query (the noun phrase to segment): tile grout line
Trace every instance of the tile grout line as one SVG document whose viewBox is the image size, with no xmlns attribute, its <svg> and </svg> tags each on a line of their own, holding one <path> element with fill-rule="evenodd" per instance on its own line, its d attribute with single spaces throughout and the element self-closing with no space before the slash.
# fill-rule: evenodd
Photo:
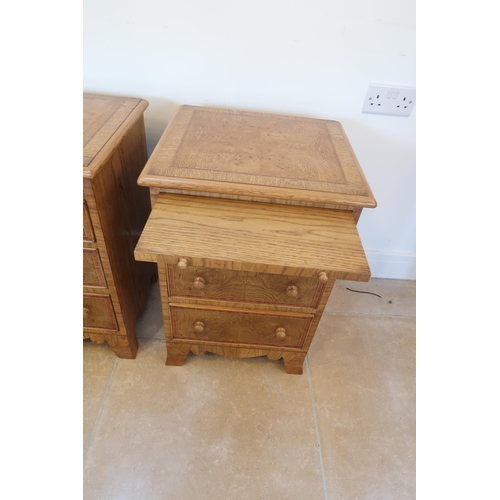
<svg viewBox="0 0 500 500">
<path fill-rule="evenodd" d="M 92 428 L 83 456 L 83 461 L 85 461 L 86 455 L 93 437 L 94 431 L 100 416 L 101 411 L 102 407 L 107 395 L 111 381 L 111 378 L 115 368 L 118 358 L 119 357 L 115 357 L 115 359 L 109 375 L 108 379 L 98 411 L 93 424 Z"/>
<path fill-rule="evenodd" d="M 305 361 L 306 363 L 307 373 L 309 385 L 309 389 L 311 397 L 312 406 L 315 429 L 318 446 L 319 456 L 320 460 L 320 464 L 325 500 L 328 500 L 328 496 L 324 468 L 321 445 L 319 434 L 319 430 L 316 413 L 314 395 L 312 387 L 312 383 L 309 366 L 308 359 L 307 355 Z"/>
</svg>

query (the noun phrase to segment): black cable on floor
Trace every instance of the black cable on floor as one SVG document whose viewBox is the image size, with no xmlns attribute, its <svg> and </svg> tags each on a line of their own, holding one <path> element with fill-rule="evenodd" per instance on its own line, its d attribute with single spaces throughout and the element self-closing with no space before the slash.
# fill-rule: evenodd
<svg viewBox="0 0 500 500">
<path fill-rule="evenodd" d="M 380 298 L 381 298 L 381 296 L 377 294 L 371 292 L 363 291 L 354 290 L 346 287 L 346 291 L 347 290 L 358 293 L 362 293 L 374 295 Z"/>
</svg>

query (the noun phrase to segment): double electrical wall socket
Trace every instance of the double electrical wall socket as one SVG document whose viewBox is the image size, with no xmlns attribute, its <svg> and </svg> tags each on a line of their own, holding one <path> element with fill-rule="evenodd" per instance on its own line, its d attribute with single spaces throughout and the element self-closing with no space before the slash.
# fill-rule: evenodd
<svg viewBox="0 0 500 500">
<path fill-rule="evenodd" d="M 415 104 L 416 96 L 416 88 L 409 86 L 398 86 L 382 84 L 375 84 L 371 83 L 368 88 L 362 110 L 363 113 L 381 114 L 387 115 L 404 116 L 410 116 Z"/>
</svg>

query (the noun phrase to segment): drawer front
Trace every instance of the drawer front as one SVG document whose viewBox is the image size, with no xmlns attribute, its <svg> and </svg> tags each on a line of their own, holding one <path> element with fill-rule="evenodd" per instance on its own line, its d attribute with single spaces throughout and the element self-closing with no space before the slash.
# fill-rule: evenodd
<svg viewBox="0 0 500 500">
<path fill-rule="evenodd" d="M 303 277 L 249 272 L 188 266 L 183 269 L 173 265 L 168 265 L 170 290 L 171 296 L 188 297 L 257 303 L 309 307 L 316 307 L 324 284 L 316 277 Z"/>
<path fill-rule="evenodd" d="M 259 346 L 276 346 L 301 347 L 303 343 L 312 318 L 267 315 L 250 313 L 171 307 L 173 338 L 204 341 L 227 342 L 233 343 L 248 344 Z"/>
<path fill-rule="evenodd" d="M 168 265 L 169 271 L 170 291 L 172 296 L 207 298 L 212 298 L 222 300 L 244 300 L 247 272 L 210 268 L 189 266 L 184 269 L 179 268 L 178 266 Z M 199 278 L 202 278 L 204 282 L 202 288 L 197 288 Z"/>
<path fill-rule="evenodd" d="M 87 204 L 85 200 L 83 202 L 83 241 L 88 242 L 94 242 L 95 240 L 94 234 L 89 213 Z"/>
<path fill-rule="evenodd" d="M 94 295 L 88 294 L 83 294 L 83 324 L 84 328 L 92 328 L 109 330 L 113 331 L 117 331 L 118 327 L 111 299 L 109 296 Z"/>
<path fill-rule="evenodd" d="M 96 249 L 83 249 L 83 285 L 91 287 L 106 287 L 106 282 L 98 250 Z"/>
</svg>

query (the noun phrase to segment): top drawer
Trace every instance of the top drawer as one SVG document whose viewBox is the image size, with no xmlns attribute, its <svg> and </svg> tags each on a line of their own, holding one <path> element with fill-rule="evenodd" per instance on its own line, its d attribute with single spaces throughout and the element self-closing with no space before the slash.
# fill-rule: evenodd
<svg viewBox="0 0 500 500">
<path fill-rule="evenodd" d="M 240 301 L 265 304 L 279 304 L 306 307 L 316 307 L 320 297 L 324 284 L 318 277 L 303 277 L 229 270 L 189 266 L 182 268 L 176 265 L 168 265 L 168 273 L 171 296 L 190 297 L 231 301 Z"/>
<path fill-rule="evenodd" d="M 95 237 L 93 231 L 89 212 L 87 204 L 85 200 L 83 200 L 83 242 L 95 242 Z"/>
</svg>

